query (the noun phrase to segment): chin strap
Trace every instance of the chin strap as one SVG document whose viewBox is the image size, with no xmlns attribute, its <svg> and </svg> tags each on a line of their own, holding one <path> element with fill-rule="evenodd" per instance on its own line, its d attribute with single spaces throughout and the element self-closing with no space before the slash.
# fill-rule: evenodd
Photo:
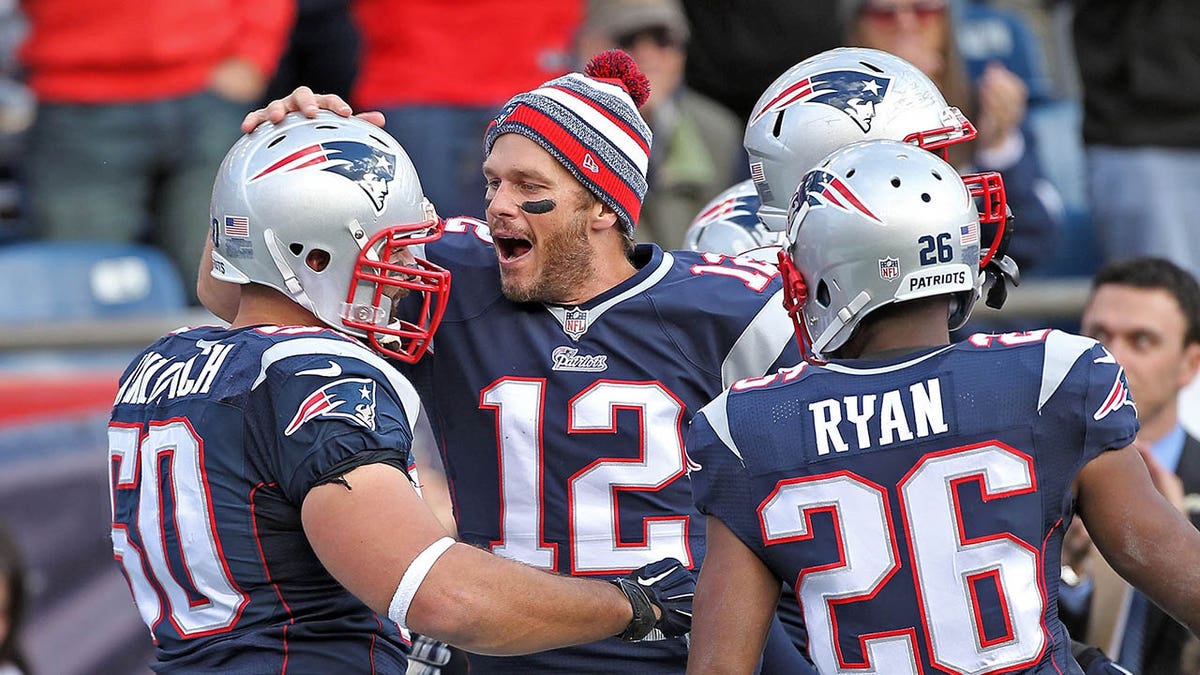
<svg viewBox="0 0 1200 675">
<path fill-rule="evenodd" d="M 263 233 L 264 242 L 274 264 L 281 275 L 287 291 L 296 303 L 317 315 L 317 309 L 288 263 L 287 257 L 283 253 L 281 248 L 282 243 L 275 234 L 272 228 L 266 228 Z"/>
<path fill-rule="evenodd" d="M 812 350 L 812 339 L 805 324 L 803 314 L 803 307 L 807 300 L 807 287 L 802 276 L 796 268 L 786 248 L 778 251 L 778 267 L 780 271 L 784 288 L 783 303 L 785 310 L 793 322 L 796 337 L 801 356 L 806 360 L 812 361 L 816 360 Z"/>
<path fill-rule="evenodd" d="M 1020 273 L 1016 262 L 1010 257 L 1006 255 L 1000 258 L 994 257 L 983 270 L 984 275 L 985 303 L 995 309 L 1001 309 L 1006 301 L 1009 285 L 1015 287 L 1020 285 Z"/>
<path fill-rule="evenodd" d="M 986 305 L 995 309 L 1001 309 L 1006 301 L 1009 286 L 1018 287 L 1020 282 L 1020 273 L 1017 263 L 1006 253 L 1012 237 L 1014 218 L 1010 208 L 1005 204 L 1006 213 L 1002 225 L 1002 233 L 992 249 L 992 254 L 983 261 L 981 272 L 984 276 L 985 301 Z"/>
</svg>

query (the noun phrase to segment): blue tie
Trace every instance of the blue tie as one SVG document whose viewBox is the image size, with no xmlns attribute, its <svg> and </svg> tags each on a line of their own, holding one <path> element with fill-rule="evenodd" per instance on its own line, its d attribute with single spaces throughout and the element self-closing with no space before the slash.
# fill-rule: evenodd
<svg viewBox="0 0 1200 675">
<path fill-rule="evenodd" d="M 1142 669 L 1141 656 L 1143 650 L 1148 606 L 1149 601 L 1144 595 L 1136 590 L 1131 589 L 1132 595 L 1123 635 L 1118 663 L 1132 672 L 1138 672 Z"/>
</svg>

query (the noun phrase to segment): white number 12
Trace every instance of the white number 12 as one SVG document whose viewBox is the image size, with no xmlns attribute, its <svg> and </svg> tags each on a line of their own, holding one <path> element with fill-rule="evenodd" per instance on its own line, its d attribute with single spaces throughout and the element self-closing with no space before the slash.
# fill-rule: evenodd
<svg viewBox="0 0 1200 675">
<path fill-rule="evenodd" d="M 621 541 L 617 497 L 621 491 L 657 491 L 685 474 L 681 424 L 685 406 L 659 382 L 597 381 L 568 402 L 566 431 L 571 434 L 617 433 L 616 411 L 626 409 L 637 411 L 640 417 L 640 456 L 629 458 L 598 458 L 568 479 L 567 491 L 572 574 L 622 574 L 659 559 L 673 557 L 692 565 L 692 558 L 687 539 L 689 515 L 648 516 L 642 519 L 643 540 L 631 544 Z M 481 408 L 496 410 L 500 470 L 501 522 L 500 540 L 492 543 L 493 552 L 544 569 L 558 569 L 557 546 L 544 541 L 543 432 L 545 425 L 545 380 L 536 378 L 501 378 L 481 392 Z M 587 448 L 586 441 L 580 438 L 579 447 Z"/>
</svg>

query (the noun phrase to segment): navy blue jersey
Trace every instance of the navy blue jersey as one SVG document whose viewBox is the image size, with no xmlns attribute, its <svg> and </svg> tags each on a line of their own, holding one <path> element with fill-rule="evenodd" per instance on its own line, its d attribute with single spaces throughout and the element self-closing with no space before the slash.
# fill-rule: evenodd
<svg viewBox="0 0 1200 675">
<path fill-rule="evenodd" d="M 497 259 L 484 223 L 454 218 L 441 240 L 427 245 L 423 256 L 454 274 L 450 304 L 434 340 L 433 353 L 417 364 L 415 380 L 442 451 L 460 536 L 470 543 L 540 568 L 570 575 L 612 578 L 659 559 L 673 557 L 697 567 L 704 552 L 704 522 L 693 509 L 683 450 L 683 433 L 693 414 L 737 378 L 765 373 L 800 360 L 789 320 L 781 305 L 781 282 L 773 266 L 690 252 L 665 252 L 653 245 L 638 246 L 634 276 L 577 308 L 513 303 L 501 294 Z M 471 656 L 472 672 L 682 672 L 687 652 L 682 640 L 629 644 L 616 639 L 515 659 Z"/>
<path fill-rule="evenodd" d="M 848 361 L 784 370 L 775 377 L 739 382 L 696 415 L 687 443 L 696 502 L 701 511 L 721 520 L 779 577 L 796 587 L 808 632 L 810 656 L 822 673 L 861 672 L 911 673 L 915 672 L 1079 674 L 1056 609 L 1061 539 L 1073 511 L 1072 481 L 1081 468 L 1100 453 L 1132 443 L 1139 427 L 1121 368 L 1106 350 L 1093 340 L 1055 331 L 1042 330 L 1019 334 L 972 336 L 969 340 L 887 361 Z"/>
<path fill-rule="evenodd" d="M 301 524 L 301 507 L 308 490 L 362 464 L 385 462 L 407 471 L 411 464 L 411 426 L 418 408 L 415 389 L 382 359 L 349 337 L 324 329 L 264 327 L 231 330 L 205 326 L 168 335 L 140 354 L 123 374 L 109 427 L 114 551 L 157 647 L 159 672 L 283 673 L 349 672 L 404 673 L 408 639 L 394 622 L 371 611 L 328 574 L 310 547 Z"/>
</svg>

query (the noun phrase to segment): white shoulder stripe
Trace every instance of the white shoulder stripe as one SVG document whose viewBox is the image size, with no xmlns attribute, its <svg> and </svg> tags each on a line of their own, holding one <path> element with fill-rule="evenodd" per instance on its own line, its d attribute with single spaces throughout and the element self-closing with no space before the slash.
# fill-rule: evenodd
<svg viewBox="0 0 1200 675">
<path fill-rule="evenodd" d="M 390 383 L 400 398 L 403 409 L 411 429 L 415 430 L 420 408 L 419 398 L 413 385 L 393 367 L 382 358 L 364 346 L 334 338 L 310 337 L 287 340 L 277 343 L 262 353 L 260 371 L 252 386 L 255 389 L 265 381 L 267 371 L 273 364 L 290 357 L 301 355 L 327 355 L 354 358 L 367 363 L 377 369 Z"/>
<path fill-rule="evenodd" d="M 716 434 L 731 452 L 744 464 L 744 461 L 733 440 L 729 427 L 726 404 L 729 390 L 725 390 L 710 402 L 700 411 Z"/>
<path fill-rule="evenodd" d="M 1086 352 L 1097 342 L 1093 339 L 1071 334 L 1053 329 L 1046 337 L 1044 351 L 1044 359 L 1038 405 L 1039 412 L 1060 386 L 1079 356 Z"/>
<path fill-rule="evenodd" d="M 739 379 L 763 376 L 779 356 L 788 342 L 795 337 L 793 325 L 783 306 L 782 299 L 783 290 L 779 289 L 764 305 L 743 332 L 723 361 L 721 370 L 722 386 L 727 388 Z"/>
</svg>

